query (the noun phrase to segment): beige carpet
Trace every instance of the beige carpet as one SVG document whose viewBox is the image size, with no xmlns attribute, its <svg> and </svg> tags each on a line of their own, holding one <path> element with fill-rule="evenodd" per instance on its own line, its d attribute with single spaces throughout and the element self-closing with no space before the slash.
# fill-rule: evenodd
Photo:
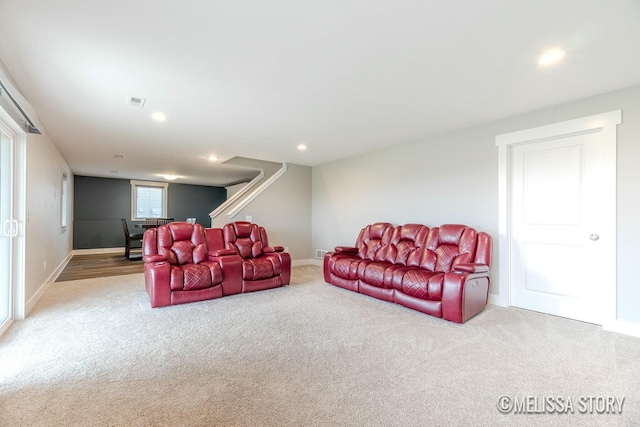
<svg viewBox="0 0 640 427">
<path fill-rule="evenodd" d="M 532 426 L 634 426 L 640 424 L 640 339 L 602 331 L 596 326 L 517 309 L 492 307 L 462 326 L 325 284 L 319 267 L 295 267 L 292 286 L 168 308 L 150 309 L 141 274 L 57 283 L 51 286 L 28 319 L 14 324 L 0 340 L 0 426 Z M 501 395 L 519 399 L 563 396 L 572 400 L 575 414 L 501 414 L 496 406 Z M 625 398 L 621 414 L 580 413 L 578 400 L 589 396 Z"/>
</svg>

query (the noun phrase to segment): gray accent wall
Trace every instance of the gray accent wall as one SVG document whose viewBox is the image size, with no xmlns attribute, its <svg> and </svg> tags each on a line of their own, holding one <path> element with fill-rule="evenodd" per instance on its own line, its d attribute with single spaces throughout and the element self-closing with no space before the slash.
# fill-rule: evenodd
<svg viewBox="0 0 640 427">
<path fill-rule="evenodd" d="M 131 221 L 131 187 L 130 180 L 81 176 L 74 176 L 74 205 L 73 249 L 90 249 L 124 247 L 125 242 L 121 219 L 126 218 L 130 232 L 142 232 Z M 196 217 L 197 222 L 208 228 L 210 222 L 208 213 L 226 200 L 226 189 L 222 187 L 216 187 L 170 183 L 168 189 L 168 212 L 167 216 L 179 221 L 192 217 Z"/>
</svg>

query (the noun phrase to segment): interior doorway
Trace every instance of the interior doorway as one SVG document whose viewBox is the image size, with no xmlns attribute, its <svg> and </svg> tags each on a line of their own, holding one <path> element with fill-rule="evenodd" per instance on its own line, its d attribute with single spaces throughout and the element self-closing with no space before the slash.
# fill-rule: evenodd
<svg viewBox="0 0 640 427">
<path fill-rule="evenodd" d="M 615 207 L 616 127 L 621 121 L 621 111 L 602 114 L 498 136 L 496 140 L 500 153 L 500 239 L 499 243 L 500 273 L 500 301 L 502 305 L 510 305 L 602 325 L 615 319 L 616 307 L 616 211 Z"/>
</svg>

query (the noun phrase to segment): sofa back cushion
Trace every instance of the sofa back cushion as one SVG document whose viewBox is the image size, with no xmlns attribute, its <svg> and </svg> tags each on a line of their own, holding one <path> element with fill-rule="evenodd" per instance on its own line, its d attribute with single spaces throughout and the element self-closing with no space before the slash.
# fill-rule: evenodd
<svg viewBox="0 0 640 427">
<path fill-rule="evenodd" d="M 430 228 L 420 224 L 406 224 L 397 226 L 394 229 L 389 243 L 384 249 L 384 261 L 395 264 L 399 264 L 407 266 L 419 266 L 423 251 Z"/>
<path fill-rule="evenodd" d="M 384 248 L 390 241 L 393 230 L 393 226 L 389 223 L 374 223 L 363 228 L 360 233 L 356 242 L 356 248 L 358 248 L 358 257 L 362 259 L 367 259 L 377 261 L 383 261 L 386 254 Z"/>
<path fill-rule="evenodd" d="M 260 232 L 260 227 L 249 222 L 243 221 L 237 221 L 235 222 L 226 224 L 223 228 L 223 232 L 226 249 L 230 249 L 234 250 L 244 259 L 248 259 L 261 256 L 264 245 L 263 246 L 262 236 Z"/>
<path fill-rule="evenodd" d="M 473 258 L 475 254 L 477 235 L 476 230 L 463 225 L 451 224 L 447 224 L 439 227 L 432 228 L 429 232 L 426 242 L 426 247 L 422 255 L 420 266 L 428 270 L 436 272 L 450 272 L 456 264 L 473 262 Z"/>
<path fill-rule="evenodd" d="M 205 234 L 205 238 L 207 246 L 207 249 L 210 253 L 217 250 L 226 249 L 223 234 L 222 228 L 205 228 L 204 230 Z"/>
<path fill-rule="evenodd" d="M 157 236 L 158 254 L 164 256 L 170 264 L 176 265 L 193 264 L 197 264 L 206 260 L 206 255 L 207 251 L 203 227 L 199 224 L 191 224 L 184 222 L 174 222 L 158 227 L 157 232 Z"/>
</svg>

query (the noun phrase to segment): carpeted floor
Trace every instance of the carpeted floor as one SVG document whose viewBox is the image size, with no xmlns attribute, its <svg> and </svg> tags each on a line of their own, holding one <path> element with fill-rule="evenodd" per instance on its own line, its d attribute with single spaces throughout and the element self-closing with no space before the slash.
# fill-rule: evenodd
<svg viewBox="0 0 640 427">
<path fill-rule="evenodd" d="M 640 424 L 640 339 L 603 331 L 597 326 L 512 308 L 491 307 L 464 325 L 455 324 L 323 283 L 320 266 L 294 267 L 292 286 L 173 307 L 150 309 L 141 274 L 53 283 L 27 319 L 16 323 L 0 339 L 0 426 L 629 426 Z M 501 396 L 527 402 L 527 412 L 544 409 L 547 399 L 559 409 L 558 396 L 572 401 L 574 414 L 502 414 L 497 407 Z M 625 398 L 621 414 L 597 413 L 598 406 L 583 408 L 590 398 Z"/>
</svg>

